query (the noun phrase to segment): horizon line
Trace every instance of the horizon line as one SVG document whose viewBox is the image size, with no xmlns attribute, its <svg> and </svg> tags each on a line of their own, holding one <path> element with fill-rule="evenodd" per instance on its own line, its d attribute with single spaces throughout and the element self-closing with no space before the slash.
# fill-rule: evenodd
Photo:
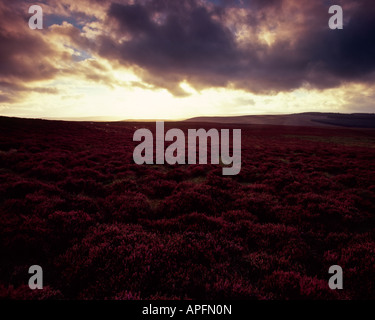
<svg viewBox="0 0 375 320">
<path fill-rule="evenodd" d="M 4 115 L 0 115 L 0 117 L 9 118 L 14 118 L 35 120 L 58 121 L 88 122 L 155 122 L 159 121 L 168 122 L 176 122 L 185 121 L 198 118 L 235 118 L 244 117 L 275 116 L 289 116 L 294 115 L 313 114 L 317 114 L 325 115 L 329 114 L 356 115 L 375 115 L 375 113 L 358 112 L 352 113 L 354 112 L 329 112 L 309 111 L 305 111 L 307 112 L 289 113 L 253 114 L 231 115 L 209 115 L 195 116 L 187 118 L 178 118 L 168 119 L 162 118 L 158 119 L 152 118 L 146 118 L 142 119 L 138 118 L 132 118 L 124 119 L 119 117 L 109 116 L 103 116 L 61 117 L 42 117 L 20 116 Z"/>
</svg>

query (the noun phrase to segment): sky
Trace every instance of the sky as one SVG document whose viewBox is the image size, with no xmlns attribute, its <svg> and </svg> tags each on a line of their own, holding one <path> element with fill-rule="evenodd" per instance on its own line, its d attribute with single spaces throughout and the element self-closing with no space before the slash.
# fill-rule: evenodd
<svg viewBox="0 0 375 320">
<path fill-rule="evenodd" d="M 375 7 L 372 0 L 155 0 L 49 0 L 43 1 L 9 0 L 0 2 L 0 115 L 33 118 L 52 118 L 56 119 L 104 117 L 109 120 L 142 119 L 184 119 L 197 116 L 216 116 L 295 113 L 306 112 L 375 113 Z M 342 30 L 329 28 L 329 7 L 334 4 L 342 6 L 344 14 L 344 26 Z M 28 13 L 30 5 L 40 5 L 43 10 L 43 29 L 30 29 L 28 22 L 32 14 Z"/>
</svg>

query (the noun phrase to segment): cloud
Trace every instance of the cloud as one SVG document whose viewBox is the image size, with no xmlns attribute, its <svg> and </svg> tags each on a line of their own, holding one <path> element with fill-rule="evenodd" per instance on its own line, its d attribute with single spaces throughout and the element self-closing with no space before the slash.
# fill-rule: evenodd
<svg viewBox="0 0 375 320">
<path fill-rule="evenodd" d="M 375 31 L 374 9 L 370 1 L 366 0 L 357 1 L 357 6 L 349 6 L 349 1 L 342 1 L 343 5 L 347 5 L 345 12 L 346 22 L 344 30 L 333 31 L 328 28 L 328 6 L 322 1 L 283 1 L 251 1 L 239 6 L 239 2 L 225 1 L 221 2 L 221 7 L 209 2 L 195 1 L 182 1 L 177 8 L 174 1 L 161 1 L 158 6 L 152 1 L 141 1 L 136 4 L 124 4 L 114 3 L 109 6 L 108 17 L 111 24 L 115 23 L 111 35 L 99 37 L 98 54 L 105 58 L 118 61 L 125 66 L 137 66 L 142 79 L 158 87 L 166 88 L 176 95 L 181 95 L 179 83 L 185 80 L 197 89 L 212 87 L 232 87 L 246 90 L 250 92 L 268 94 L 293 90 L 304 86 L 321 89 L 336 87 L 348 81 L 372 82 L 375 66 L 374 43 L 371 39 Z M 262 37 L 267 37 L 267 32 L 274 36 L 272 43 L 266 43 Z M 247 36 L 239 40 L 240 28 L 247 30 Z"/>
<path fill-rule="evenodd" d="M 0 3 L 0 102 L 9 104 L 25 100 L 33 93 L 57 95 L 60 89 L 51 87 L 51 83 L 62 80 L 62 78 L 74 78 L 102 84 L 109 86 L 120 83 L 111 77 L 111 68 L 102 62 L 91 59 L 90 48 L 94 45 L 93 40 L 86 37 L 80 29 L 66 22 L 59 25 L 53 25 L 42 30 L 31 30 L 28 26 L 29 17 L 28 10 L 29 1 Z M 50 11 L 47 3 L 41 6 L 46 9 L 44 14 Z"/>
<path fill-rule="evenodd" d="M 56 61 L 63 61 L 67 59 L 67 56 L 55 49 L 46 39 L 43 32 L 34 31 L 30 30 L 28 26 L 27 11 L 24 6 L 12 2 L 6 5 L 1 2 L 0 7 L 0 99 L 2 103 L 13 103 L 21 100 L 27 98 L 28 94 L 35 92 L 44 94 L 58 94 L 58 89 L 43 87 L 42 82 L 55 79 L 59 72 L 59 68 Z"/>
<path fill-rule="evenodd" d="M 40 33 L 33 32 L 29 29 L 24 16 L 16 6 L 7 6 L 4 4 L 0 4 L 0 79 L 11 78 L 15 81 L 25 81 L 25 82 L 51 78 L 56 74 L 57 70 L 53 62 L 47 59 L 50 56 L 54 56 L 58 53 L 48 43 L 44 41 Z"/>
<path fill-rule="evenodd" d="M 131 39 L 119 43 L 114 39 L 103 38 L 101 42 L 100 53 L 109 59 L 116 59 L 125 66 L 135 65 L 141 68 L 143 72 L 142 77 L 145 81 L 157 86 L 166 88 L 177 95 L 183 94 L 178 84 L 185 79 L 189 79 L 197 85 L 201 81 L 206 85 L 206 78 L 215 75 L 222 75 L 221 79 L 216 77 L 219 86 L 225 85 L 227 72 L 230 68 L 229 63 L 236 67 L 232 62 L 236 61 L 236 51 L 234 45 L 234 40 L 229 30 L 218 22 L 213 20 L 210 14 L 205 7 L 194 7 L 189 11 L 181 13 L 175 10 L 168 11 L 160 22 L 152 14 L 159 14 L 159 20 L 165 12 L 153 11 L 149 7 L 138 5 L 130 5 L 112 4 L 108 13 L 109 17 L 118 23 L 117 37 L 127 36 Z"/>
<path fill-rule="evenodd" d="M 43 82 L 48 87 L 54 81 L 73 79 L 112 87 L 119 86 L 132 86 L 149 90 L 166 89 L 177 97 L 185 97 L 192 93 L 184 91 L 181 83 L 186 82 L 197 91 L 209 88 L 237 89 L 256 94 L 274 94 L 305 88 L 322 90 L 339 87 L 348 83 L 373 84 L 375 75 L 375 43 L 372 39 L 375 32 L 375 8 L 370 0 L 313 1 L 307 0 L 214 0 L 134 0 L 102 0 L 48 0 L 40 1 L 49 24 L 42 30 L 29 30 L 27 23 L 28 18 L 27 7 L 35 2 L 23 0 L 0 5 L 0 99 L 3 103 L 24 99 L 33 91 L 48 94 L 55 94 L 47 89 L 43 92 Z M 328 9 L 331 4 L 343 5 L 345 24 L 343 30 L 329 30 L 328 25 Z M 121 82 L 114 75 L 115 70 L 132 70 L 141 80 Z"/>
</svg>

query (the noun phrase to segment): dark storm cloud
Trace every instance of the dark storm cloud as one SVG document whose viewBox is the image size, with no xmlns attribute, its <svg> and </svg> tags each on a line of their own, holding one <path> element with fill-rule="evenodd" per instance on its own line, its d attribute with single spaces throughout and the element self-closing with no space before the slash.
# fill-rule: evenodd
<svg viewBox="0 0 375 320">
<path fill-rule="evenodd" d="M 328 25 L 328 9 L 331 3 L 320 1 L 254 1 L 213 1 L 209 2 L 189 1 L 180 1 L 178 9 L 175 1 L 160 1 L 157 6 L 155 1 L 143 1 L 134 5 L 114 3 L 109 6 L 108 15 L 112 22 L 116 22 L 118 27 L 114 30 L 115 38 L 101 37 L 99 53 L 110 59 L 115 59 L 124 65 L 141 67 L 143 79 L 151 84 L 166 88 L 175 94 L 183 94 L 178 86 L 179 82 L 187 80 L 197 88 L 224 86 L 231 85 L 235 87 L 258 93 L 268 93 L 291 90 L 305 85 L 321 89 L 338 86 L 344 82 L 357 81 L 362 82 L 373 81 L 372 77 L 375 67 L 374 41 L 372 40 L 375 33 L 375 10 L 370 0 L 342 1 L 346 22 L 344 30 L 329 30 Z M 236 23 L 245 25 L 253 33 L 245 47 L 238 45 L 233 27 Z M 269 47 L 256 36 L 266 29 L 276 33 L 275 41 Z M 247 15 L 238 22 L 230 14 L 233 7 L 247 11 Z M 126 37 L 125 41 L 117 42 L 116 38 Z"/>
<path fill-rule="evenodd" d="M 181 13 L 175 8 L 163 13 L 163 21 L 159 22 L 152 19 L 151 14 L 159 12 L 160 6 L 153 11 L 149 7 L 138 5 L 128 5 L 112 4 L 109 10 L 109 15 L 119 23 L 120 31 L 131 36 L 132 40 L 119 44 L 105 42 L 101 44 L 114 48 L 108 52 L 108 48 L 101 49 L 104 54 L 111 54 L 125 64 L 134 64 L 143 68 L 149 73 L 146 78 L 154 84 L 166 87 L 176 94 L 181 93 L 177 84 L 185 78 L 193 77 L 197 83 L 201 80 L 215 83 L 214 79 L 204 79 L 209 75 L 221 75 L 222 79 L 217 85 L 225 85 L 227 72 L 233 72 L 237 65 L 237 53 L 232 35 L 228 28 L 213 20 L 210 14 L 205 7 L 190 6 L 191 9 Z"/>
<path fill-rule="evenodd" d="M 31 81 L 51 78 L 57 71 L 53 64 L 46 61 L 45 57 L 55 52 L 40 38 L 21 34 L 17 35 L 9 35 L 2 29 L 0 29 L 0 41 L 1 45 L 0 54 L 0 73 L 2 77 L 11 77 L 25 81 Z"/>
<path fill-rule="evenodd" d="M 351 12 L 350 19 L 345 28 L 336 35 L 331 32 L 325 34 L 322 37 L 325 46 L 318 47 L 315 49 L 317 52 L 316 57 L 324 61 L 326 69 L 341 78 L 346 79 L 358 79 L 366 76 L 373 72 L 375 68 L 375 43 L 374 39 L 375 31 L 375 8 L 372 1 L 363 1 L 363 5 L 358 7 Z"/>
<path fill-rule="evenodd" d="M 27 14 L 23 12 L 13 3 L 8 5 L 0 4 L 0 77 L 11 77 L 16 80 L 21 79 L 25 81 L 39 80 L 52 77 L 57 71 L 52 63 L 47 61 L 45 58 L 55 53 L 54 49 L 36 32 L 32 33 L 29 29 L 27 23 Z"/>
<path fill-rule="evenodd" d="M 119 85 L 111 74 L 111 68 L 99 62 L 104 58 L 108 60 L 113 69 L 120 67 L 130 68 L 140 76 L 147 88 L 164 88 L 178 96 L 187 95 L 178 85 L 185 80 L 198 90 L 211 87 L 239 88 L 250 92 L 269 94 L 305 87 L 321 89 L 336 87 L 344 83 L 374 83 L 375 59 L 375 7 L 372 0 L 313 1 L 309 0 L 143 0 L 136 1 L 86 0 L 44 0 L 46 21 L 65 21 L 79 21 L 79 27 L 66 23 L 50 26 L 39 32 L 30 30 L 27 25 L 29 0 L 13 2 L 0 3 L 0 82 L 18 85 L 12 89 L 8 86 L 1 85 L 2 102 L 15 99 L 18 91 L 23 96 L 26 88 L 36 88 L 34 81 L 57 79 L 61 76 L 71 76 L 89 81 L 111 85 Z M 343 5 L 345 22 L 344 30 L 329 30 L 328 25 L 328 9 L 331 4 Z M 68 50 L 57 49 L 56 42 L 67 41 L 67 47 L 84 54 L 79 57 L 72 57 Z M 96 30 L 88 34 L 88 26 L 94 21 Z M 97 62 L 83 61 L 86 57 L 98 58 Z M 267 43 L 269 34 L 271 41 Z"/>
</svg>

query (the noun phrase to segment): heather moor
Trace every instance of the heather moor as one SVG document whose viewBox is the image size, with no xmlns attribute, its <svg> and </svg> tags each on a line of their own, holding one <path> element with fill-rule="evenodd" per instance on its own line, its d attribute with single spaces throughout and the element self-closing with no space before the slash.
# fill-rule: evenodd
<svg viewBox="0 0 375 320">
<path fill-rule="evenodd" d="M 228 167 L 223 167 L 222 172 L 223 175 L 231 175 L 238 174 L 241 168 L 241 130 L 234 129 L 232 135 L 233 145 L 232 156 L 230 156 L 229 143 L 230 130 L 221 128 L 220 133 L 215 129 L 211 129 L 207 131 L 201 128 L 197 130 L 195 129 L 188 129 L 187 146 L 188 144 L 187 158 L 185 152 L 185 135 L 183 131 L 175 128 L 171 129 L 164 133 L 164 122 L 156 122 L 155 152 L 156 164 L 164 164 L 165 162 L 169 164 L 197 164 L 197 154 L 199 164 L 207 164 L 208 152 L 208 142 L 210 142 L 210 156 L 211 164 L 217 164 L 221 163 L 232 166 Z M 144 139 L 134 150 L 133 157 L 134 162 L 138 164 L 154 164 L 153 153 L 154 139 L 151 131 L 145 128 L 136 130 L 133 136 L 133 141 L 140 141 Z M 174 141 L 168 146 L 164 152 L 165 141 Z"/>
<path fill-rule="evenodd" d="M 260 125 L 207 124 L 184 122 L 165 123 L 166 129 L 178 128 L 184 132 L 192 128 L 242 128 L 242 168 L 238 175 L 222 176 L 223 164 L 139 165 L 133 162 L 133 151 L 137 144 L 132 138 L 136 128 L 147 128 L 154 133 L 156 124 L 119 122 L 108 123 L 90 122 L 69 122 L 0 118 L 1 202 L 1 249 L 0 290 L 2 298 L 23 299 L 366 299 L 375 297 L 374 275 L 375 235 L 375 183 L 375 130 L 361 129 Z M 44 290 L 30 290 L 28 268 L 35 263 L 43 268 Z M 342 267 L 344 276 L 344 290 L 331 290 L 327 282 L 331 276 L 328 271 L 333 264 Z"/>
</svg>

